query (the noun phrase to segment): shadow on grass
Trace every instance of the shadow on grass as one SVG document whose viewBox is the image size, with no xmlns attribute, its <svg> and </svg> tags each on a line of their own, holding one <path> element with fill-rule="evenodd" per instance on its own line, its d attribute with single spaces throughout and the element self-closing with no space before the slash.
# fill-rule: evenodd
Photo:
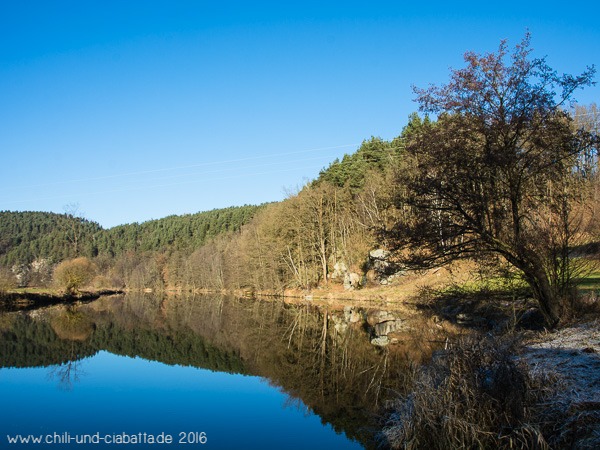
<svg viewBox="0 0 600 450">
<path fill-rule="evenodd" d="M 586 293 L 594 291 L 600 291 L 600 273 L 595 272 L 587 276 L 576 279 L 576 283 L 580 291 L 586 292 Z"/>
<path fill-rule="evenodd" d="M 421 289 L 416 301 L 417 307 L 423 311 L 463 327 L 481 329 L 479 330 L 522 329 L 538 330 L 543 329 L 544 319 L 531 295 L 531 291 L 527 287 L 505 288 L 483 288 L 475 289 L 454 285 L 443 290 Z"/>
</svg>

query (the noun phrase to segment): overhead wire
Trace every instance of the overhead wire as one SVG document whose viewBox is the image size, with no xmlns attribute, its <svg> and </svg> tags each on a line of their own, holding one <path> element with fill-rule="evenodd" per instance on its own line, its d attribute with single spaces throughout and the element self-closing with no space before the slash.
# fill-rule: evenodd
<svg viewBox="0 0 600 450">
<path fill-rule="evenodd" d="M 315 167 L 304 167 L 282 168 L 277 170 L 264 172 L 249 172 L 247 168 L 256 168 L 323 159 L 330 160 L 331 156 L 320 156 L 316 157 L 266 163 L 244 167 L 232 166 L 216 170 L 181 174 L 143 180 L 130 180 L 139 186 L 119 186 L 113 189 L 91 192 L 77 192 L 78 196 L 98 195 L 175 186 L 206 181 L 218 181 L 243 177 L 264 175 L 299 170 L 313 170 Z M 187 169 L 237 163 L 270 158 L 303 154 L 320 151 L 339 149 L 358 146 L 361 144 L 344 144 L 341 145 L 322 147 L 296 151 L 229 159 L 162 168 L 128 172 L 81 179 L 62 180 L 53 182 L 36 184 L 9 188 L 4 190 L 22 190 L 30 188 L 36 188 L 63 185 L 73 183 L 87 183 L 125 177 L 132 177 L 143 175 Z M 242 170 L 242 174 L 213 178 L 206 178 L 190 180 L 175 183 L 143 185 L 141 183 L 187 177 L 234 171 Z M 7 204 L 25 203 L 33 201 L 72 197 L 73 193 L 54 196 L 38 197 L 34 199 L 15 200 L 3 201 Z M 572 118 L 592 116 L 598 116 L 596 112 L 573 115 Z M 406 139 L 399 136 L 394 140 L 403 141 Z M 400 147 L 391 147 L 387 150 L 392 150 Z"/>
<path fill-rule="evenodd" d="M 287 172 L 298 170 L 306 170 L 315 168 L 313 167 L 295 167 L 293 168 L 281 169 L 272 171 L 260 172 L 251 172 L 215 178 L 207 178 L 171 183 L 147 186 L 130 186 L 132 187 L 100 191 L 90 192 L 78 192 L 76 196 L 87 196 L 100 195 L 124 192 L 144 190 L 176 186 L 206 182 L 220 181 L 225 180 L 251 176 L 268 175 L 276 173 Z M 8 201 L 3 203 L 9 204 L 26 203 L 31 201 L 50 200 L 65 198 L 69 198 L 73 196 L 73 194 L 61 194 L 61 195 L 42 197 L 34 199 Z"/>
<path fill-rule="evenodd" d="M 330 150 L 351 147 L 355 147 L 362 144 L 353 143 L 333 146 L 321 147 L 297 151 L 252 156 L 241 158 L 237 158 L 224 160 L 210 161 L 185 165 L 120 173 L 100 176 L 66 180 L 59 180 L 51 182 L 20 186 L 14 186 L 5 188 L 11 190 L 38 187 L 45 187 L 55 185 L 84 182 L 99 181 L 117 178 L 178 170 L 201 167 L 235 163 L 261 159 L 301 154 L 318 151 Z M 592 113 L 578 114 L 571 116 L 574 118 L 600 115 L 597 111 Z M 404 140 L 401 136 L 394 138 L 397 140 Z"/>
<path fill-rule="evenodd" d="M 77 179 L 65 180 L 58 180 L 52 182 L 21 186 L 11 187 L 7 188 L 12 190 L 30 188 L 45 187 L 72 183 L 76 183 L 96 181 L 100 181 L 117 178 L 178 170 L 201 167 L 235 163 L 261 159 L 302 154 L 312 152 L 337 149 L 349 147 L 354 147 L 361 144 L 345 144 L 341 145 L 315 148 L 305 150 L 272 154 L 264 155 L 259 155 L 233 159 L 203 162 L 186 165 L 129 172 Z"/>
</svg>

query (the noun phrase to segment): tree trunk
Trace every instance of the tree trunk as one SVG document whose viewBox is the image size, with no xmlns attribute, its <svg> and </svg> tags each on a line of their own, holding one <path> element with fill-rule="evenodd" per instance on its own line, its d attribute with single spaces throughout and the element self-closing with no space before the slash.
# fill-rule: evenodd
<svg viewBox="0 0 600 450">
<path fill-rule="evenodd" d="M 553 290 L 543 269 L 528 268 L 524 271 L 525 279 L 532 289 L 534 297 L 537 301 L 541 312 L 544 318 L 546 328 L 552 329 L 556 327 L 560 321 L 563 311 L 563 307 L 562 300 L 558 294 Z"/>
<path fill-rule="evenodd" d="M 559 323 L 563 315 L 564 309 L 563 300 L 557 290 L 552 287 L 549 278 L 544 269 L 542 262 L 539 257 L 535 252 L 525 250 L 522 244 L 519 249 L 519 257 L 509 252 L 500 252 L 508 261 L 522 272 L 526 281 L 532 290 L 533 295 L 544 318 L 544 325 L 549 329 L 555 328 Z"/>
</svg>

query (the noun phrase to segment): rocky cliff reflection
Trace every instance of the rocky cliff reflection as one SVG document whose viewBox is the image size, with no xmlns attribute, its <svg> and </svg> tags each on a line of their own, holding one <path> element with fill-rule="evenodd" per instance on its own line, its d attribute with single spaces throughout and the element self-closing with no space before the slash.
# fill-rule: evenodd
<svg viewBox="0 0 600 450">
<path fill-rule="evenodd" d="M 342 431 L 367 446 L 371 446 L 372 429 L 376 423 L 376 413 L 389 395 L 402 390 L 402 381 L 410 367 L 422 354 L 422 339 L 409 330 L 400 335 L 402 344 L 382 346 L 398 328 L 401 321 L 387 311 L 370 311 L 358 308 L 318 308 L 308 303 L 291 305 L 280 301 L 260 301 L 218 296 L 176 297 L 160 297 L 145 295 L 130 295 L 123 297 L 112 297 L 70 307 L 57 306 L 20 313 L 6 313 L 0 316 L 0 366 L 5 367 L 22 367 L 47 366 L 52 377 L 66 389 L 71 389 L 79 377 L 77 361 L 102 350 L 119 355 L 139 357 L 172 365 L 186 365 L 223 372 L 259 375 L 287 393 L 290 403 L 302 402 L 338 431 Z"/>
</svg>

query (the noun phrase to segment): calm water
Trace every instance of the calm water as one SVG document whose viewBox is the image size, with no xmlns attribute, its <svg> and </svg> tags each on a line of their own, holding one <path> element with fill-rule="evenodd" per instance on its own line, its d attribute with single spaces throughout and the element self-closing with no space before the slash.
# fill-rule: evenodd
<svg viewBox="0 0 600 450">
<path fill-rule="evenodd" d="M 149 296 L 130 296 L 103 299 L 74 307 L 57 306 L 23 312 L 0 312 L 0 396 L 3 405 L 0 415 L 0 449 L 15 435 L 42 437 L 44 444 L 19 446 L 23 448 L 47 448 L 115 447 L 99 440 L 126 441 L 135 448 L 292 449 L 353 449 L 372 447 L 377 413 L 391 389 L 395 390 L 406 360 L 387 348 L 373 347 L 367 321 L 352 319 L 348 312 L 318 309 L 309 305 L 292 306 L 277 302 L 262 302 L 222 297 L 160 298 Z M 174 442 L 147 444 L 153 439 L 167 439 L 170 435 Z M 81 445 L 76 441 L 88 438 L 99 444 Z"/>
</svg>

